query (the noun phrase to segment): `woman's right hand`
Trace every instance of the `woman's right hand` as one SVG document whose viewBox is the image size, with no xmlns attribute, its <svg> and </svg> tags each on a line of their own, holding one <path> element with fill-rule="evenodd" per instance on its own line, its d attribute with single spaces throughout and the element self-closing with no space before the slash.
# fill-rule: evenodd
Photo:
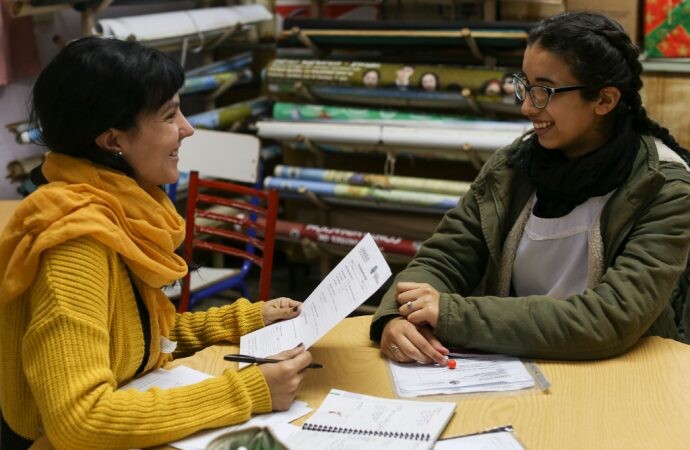
<svg viewBox="0 0 690 450">
<path fill-rule="evenodd" d="M 293 402 L 306 374 L 305 368 L 312 362 L 312 357 L 310 353 L 306 351 L 304 345 L 300 344 L 299 346 L 293 349 L 284 351 L 268 358 L 284 360 L 278 363 L 272 363 L 262 364 L 258 366 L 265 378 L 269 388 L 272 402 L 272 409 L 278 411 L 287 410 Z"/>
<path fill-rule="evenodd" d="M 432 330 L 427 326 L 417 326 L 407 320 L 403 317 L 398 317 L 389 321 L 385 326 L 382 333 L 381 344 L 381 350 L 383 354 L 393 361 L 402 362 L 413 362 L 446 364 L 446 356 L 449 352 L 433 334 Z"/>
</svg>

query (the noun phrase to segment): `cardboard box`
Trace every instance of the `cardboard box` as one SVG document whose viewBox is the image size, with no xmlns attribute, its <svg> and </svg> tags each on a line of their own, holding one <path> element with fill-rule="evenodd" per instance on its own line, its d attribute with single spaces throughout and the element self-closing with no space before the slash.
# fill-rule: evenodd
<svg viewBox="0 0 690 450">
<path fill-rule="evenodd" d="M 565 0 L 565 6 L 567 11 L 579 11 L 583 10 L 602 13 L 618 21 L 628 33 L 634 43 L 641 43 L 640 28 L 640 0 Z"/>
<path fill-rule="evenodd" d="M 565 6 L 564 1 L 558 0 L 504 0 L 500 6 L 500 19 L 506 21 L 538 21 L 542 19 L 559 13 L 565 11 Z"/>
<path fill-rule="evenodd" d="M 640 0 L 513 0 L 504 0 L 501 4 L 501 20 L 535 21 L 566 11 L 586 11 L 599 12 L 620 22 L 635 43 L 640 43 Z"/>
</svg>

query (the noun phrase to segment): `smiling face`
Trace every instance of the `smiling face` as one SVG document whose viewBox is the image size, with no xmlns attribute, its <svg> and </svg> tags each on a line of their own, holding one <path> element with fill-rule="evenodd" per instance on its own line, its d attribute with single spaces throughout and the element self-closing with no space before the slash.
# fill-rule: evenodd
<svg viewBox="0 0 690 450">
<path fill-rule="evenodd" d="M 601 107 L 601 99 L 589 100 L 584 99 L 579 91 L 559 92 L 552 96 L 546 108 L 542 109 L 535 108 L 528 94 L 520 110 L 532 123 L 540 144 L 546 149 L 560 149 L 566 157 L 573 158 L 584 155 L 602 146 L 608 139 L 604 124 L 604 114 L 611 110 Z M 573 86 L 581 84 L 571 73 L 565 61 L 554 54 L 541 48 L 538 43 L 527 47 L 523 60 L 523 71 L 528 84 L 536 84 L 556 88 L 564 86 Z"/>
<path fill-rule="evenodd" d="M 134 177 L 138 184 L 144 188 L 176 182 L 179 176 L 178 165 L 178 151 L 182 140 L 193 134 L 194 130 L 179 109 L 179 96 L 175 95 L 172 99 L 165 103 L 155 112 L 143 113 L 138 117 L 136 129 L 120 133 L 118 140 L 119 148 L 125 161 L 133 168 Z"/>
</svg>

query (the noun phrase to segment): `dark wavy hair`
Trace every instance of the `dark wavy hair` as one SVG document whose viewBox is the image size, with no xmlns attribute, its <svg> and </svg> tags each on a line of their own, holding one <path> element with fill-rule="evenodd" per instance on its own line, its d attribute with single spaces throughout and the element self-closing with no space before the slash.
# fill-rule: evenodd
<svg viewBox="0 0 690 450">
<path fill-rule="evenodd" d="M 86 37 L 71 42 L 63 48 L 39 75 L 33 87 L 30 109 L 30 119 L 33 126 L 41 130 L 40 142 L 52 151 L 91 160 L 131 175 L 131 168 L 123 159 L 100 149 L 94 141 L 100 134 L 111 128 L 127 131 L 136 128 L 139 114 L 156 111 L 176 94 L 184 83 L 184 71 L 177 62 L 162 52 L 134 42 L 96 37 Z"/>
<path fill-rule="evenodd" d="M 690 162 L 690 154 L 678 144 L 668 130 L 648 117 L 646 110 L 642 105 L 640 90 L 643 85 L 641 77 L 642 67 L 638 59 L 639 50 L 619 23 L 601 14 L 586 12 L 566 12 L 542 20 L 528 34 L 528 45 L 536 45 L 562 58 L 568 65 L 572 74 L 581 84 L 589 86 L 579 92 L 587 100 L 595 100 L 601 88 L 612 85 L 621 91 L 621 100 L 614 113 L 614 120 L 630 113 L 634 129 L 642 134 L 649 134 L 658 138 L 677 153 L 686 161 Z"/>
</svg>

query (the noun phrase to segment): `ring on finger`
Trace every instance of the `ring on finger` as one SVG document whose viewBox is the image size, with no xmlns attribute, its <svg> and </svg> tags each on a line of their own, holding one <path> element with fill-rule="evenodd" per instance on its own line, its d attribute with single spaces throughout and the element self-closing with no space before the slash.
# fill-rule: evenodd
<svg viewBox="0 0 690 450">
<path fill-rule="evenodd" d="M 390 347 L 391 351 L 395 354 L 399 353 L 400 351 L 399 347 L 397 345 L 393 344 L 391 344 Z"/>
<path fill-rule="evenodd" d="M 414 310 L 413 303 L 412 301 L 408 301 L 406 304 L 407 307 L 410 312 L 413 312 Z"/>
</svg>

